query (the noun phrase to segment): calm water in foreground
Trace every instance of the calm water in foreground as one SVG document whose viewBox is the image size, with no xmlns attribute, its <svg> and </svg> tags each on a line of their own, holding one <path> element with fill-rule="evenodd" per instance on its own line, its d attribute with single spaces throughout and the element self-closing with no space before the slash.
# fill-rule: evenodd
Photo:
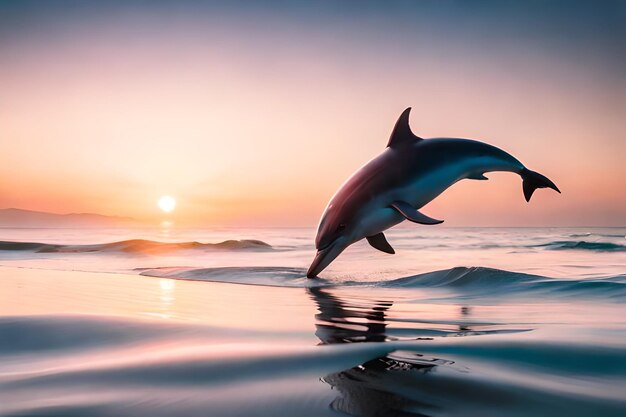
<svg viewBox="0 0 626 417">
<path fill-rule="evenodd" d="M 0 229 L 0 416 L 495 416 L 626 416 L 626 228 L 494 229 L 411 227 L 392 230 L 386 235 L 398 254 L 389 256 L 362 243 L 352 246 L 315 281 L 303 278 L 313 254 L 313 229 Z"/>
</svg>

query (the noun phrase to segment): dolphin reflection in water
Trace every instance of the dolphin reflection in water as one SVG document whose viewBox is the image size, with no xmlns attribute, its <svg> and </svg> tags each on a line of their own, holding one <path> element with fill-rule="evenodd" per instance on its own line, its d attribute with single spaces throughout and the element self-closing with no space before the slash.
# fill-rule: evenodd
<svg viewBox="0 0 626 417">
<path fill-rule="evenodd" d="M 365 237 L 374 248 L 389 254 L 395 253 L 383 234 L 385 230 L 405 220 L 421 224 L 432 225 L 444 222 L 425 215 L 418 210 L 456 182 L 463 179 L 487 180 L 484 173 L 498 171 L 512 172 L 521 176 L 523 183 L 523 192 L 527 202 L 537 188 L 550 188 L 560 193 L 556 185 L 546 177 L 525 167 L 519 160 L 497 147 L 475 140 L 452 138 L 423 139 L 413 134 L 409 126 L 409 107 L 400 116 L 393 130 L 386 149 L 378 156 L 359 169 L 333 196 L 321 218 L 315 242 L 317 253 L 307 273 L 307 277 L 314 278 L 328 266 L 347 247 Z"/>
<path fill-rule="evenodd" d="M 326 375 L 321 380 L 331 386 L 340 394 L 330 405 L 332 409 L 350 415 L 362 417 L 384 417 L 389 416 L 424 417 L 433 406 L 427 402 L 418 400 L 421 378 L 417 375 L 423 375 L 432 371 L 439 365 L 447 365 L 453 362 L 442 359 L 436 359 L 413 352 L 393 352 L 384 356 L 376 357 L 355 367 Z M 313 287 L 306 290 L 319 308 L 316 317 L 316 335 L 320 340 L 320 345 L 327 345 L 349 343 L 383 343 L 397 338 L 389 334 L 387 312 L 393 306 L 393 301 L 386 300 L 366 299 L 358 297 L 343 297 L 330 288 Z M 450 331 L 450 335 L 463 336 L 471 328 L 459 325 L 459 332 Z M 416 333 L 408 340 L 419 340 L 419 329 L 412 329 Z M 465 317 L 469 310 L 463 310 Z"/>
</svg>

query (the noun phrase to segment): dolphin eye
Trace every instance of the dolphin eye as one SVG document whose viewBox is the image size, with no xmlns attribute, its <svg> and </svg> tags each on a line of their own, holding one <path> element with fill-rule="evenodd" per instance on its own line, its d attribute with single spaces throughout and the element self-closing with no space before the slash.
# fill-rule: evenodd
<svg viewBox="0 0 626 417">
<path fill-rule="evenodd" d="M 345 224 L 340 224 L 337 228 L 336 230 L 339 232 L 345 230 L 346 226 Z"/>
</svg>

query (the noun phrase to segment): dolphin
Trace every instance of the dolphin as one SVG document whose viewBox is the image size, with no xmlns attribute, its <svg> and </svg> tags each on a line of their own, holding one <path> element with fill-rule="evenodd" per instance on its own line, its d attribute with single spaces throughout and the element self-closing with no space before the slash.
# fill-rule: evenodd
<svg viewBox="0 0 626 417">
<path fill-rule="evenodd" d="M 413 134 L 409 125 L 409 115 L 412 108 L 407 108 L 400 116 L 392 132 L 385 150 L 362 167 L 347 180 L 330 200 L 321 218 L 315 241 L 317 253 L 307 273 L 307 278 L 314 278 L 350 245 L 364 238 L 376 249 L 391 254 L 395 253 L 382 232 L 406 220 L 424 225 L 434 225 L 444 222 L 421 213 L 419 209 L 434 199 L 453 184 L 463 179 L 486 180 L 485 173 L 496 171 L 512 172 L 520 175 L 523 181 L 523 192 L 527 202 L 537 188 L 550 188 L 560 193 L 556 185 L 548 178 L 527 168 L 512 155 L 496 147 L 479 141 L 456 138 L 440 138 L 424 139 Z"/>
</svg>

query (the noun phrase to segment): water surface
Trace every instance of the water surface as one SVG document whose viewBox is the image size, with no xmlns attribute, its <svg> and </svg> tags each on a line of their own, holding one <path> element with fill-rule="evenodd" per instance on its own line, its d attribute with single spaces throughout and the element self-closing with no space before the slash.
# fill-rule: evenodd
<svg viewBox="0 0 626 417">
<path fill-rule="evenodd" d="M 313 229 L 126 230 L 0 229 L 0 413 L 4 416 L 283 416 L 561 416 L 626 416 L 626 229 L 464 229 L 414 227 L 392 230 L 387 237 L 399 254 L 390 257 L 360 243 L 349 249 L 315 281 L 303 277 L 313 254 Z"/>
</svg>

